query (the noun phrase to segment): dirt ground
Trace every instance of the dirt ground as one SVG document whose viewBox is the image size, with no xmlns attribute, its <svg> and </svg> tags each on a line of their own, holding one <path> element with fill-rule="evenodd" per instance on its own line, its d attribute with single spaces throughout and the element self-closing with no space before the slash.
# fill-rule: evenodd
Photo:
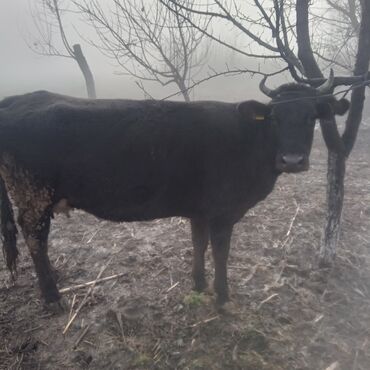
<svg viewBox="0 0 370 370">
<path fill-rule="evenodd" d="M 310 172 L 298 175 L 282 175 L 269 198 L 249 212 L 235 228 L 229 264 L 229 280 L 234 308 L 231 314 L 220 315 L 214 308 L 212 296 L 192 293 L 190 276 L 192 253 L 188 221 L 177 218 L 150 222 L 118 224 L 99 220 L 78 210 L 69 217 L 59 216 L 54 220 L 50 237 L 50 257 L 60 274 L 59 288 L 66 288 L 95 279 L 104 266 L 103 277 L 121 273 L 118 278 L 97 284 L 65 334 L 66 324 L 86 295 L 88 287 L 69 291 L 63 295 L 73 309 L 57 316 L 43 310 L 33 266 L 23 241 L 19 242 L 21 253 L 16 284 L 11 283 L 3 261 L 0 256 L 0 369 L 229 369 L 264 370 L 370 370 L 370 364 L 370 138 L 370 129 L 363 129 L 347 167 L 346 196 L 340 246 L 334 269 L 317 268 L 317 254 L 324 221 L 326 174 L 326 152 L 318 131 L 312 155 Z M 208 278 L 212 279 L 213 271 L 211 255 L 207 252 Z"/>
</svg>

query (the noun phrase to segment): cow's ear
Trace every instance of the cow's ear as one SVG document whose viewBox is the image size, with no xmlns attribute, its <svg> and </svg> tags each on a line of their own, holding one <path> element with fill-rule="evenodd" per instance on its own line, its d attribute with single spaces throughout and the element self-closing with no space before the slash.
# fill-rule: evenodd
<svg viewBox="0 0 370 370">
<path fill-rule="evenodd" d="M 333 104 L 333 109 L 335 114 L 343 116 L 341 115 L 343 115 L 347 112 L 350 106 L 350 102 L 346 99 L 342 98 L 344 99 L 336 100 Z"/>
<path fill-rule="evenodd" d="M 329 102 L 317 103 L 316 107 L 318 114 L 318 118 L 323 119 L 329 119 L 331 118 L 333 114 L 338 115 L 344 115 L 348 110 L 350 106 L 350 102 L 346 99 L 342 99 L 338 100 L 333 99 L 333 100 Z"/>
<path fill-rule="evenodd" d="M 257 101 L 252 100 L 248 101 L 245 101 L 238 104 L 237 107 L 238 112 L 242 115 L 243 118 L 249 122 L 252 121 L 264 121 L 268 119 L 270 115 L 271 109 L 268 105 L 259 102 Z"/>
</svg>

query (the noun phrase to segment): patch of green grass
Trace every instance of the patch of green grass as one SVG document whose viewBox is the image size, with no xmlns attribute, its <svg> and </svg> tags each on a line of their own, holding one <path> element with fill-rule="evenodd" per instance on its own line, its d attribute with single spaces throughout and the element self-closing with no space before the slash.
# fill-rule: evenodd
<svg viewBox="0 0 370 370">
<path fill-rule="evenodd" d="M 192 308 L 198 307 L 206 303 L 206 298 L 204 294 L 205 293 L 200 293 L 193 291 L 192 292 L 185 296 L 183 300 L 184 304 L 189 307 L 194 307 Z"/>
<path fill-rule="evenodd" d="M 138 355 L 133 362 L 133 366 L 141 368 L 149 366 L 152 362 L 152 358 L 148 355 L 144 353 L 139 353 Z"/>
</svg>

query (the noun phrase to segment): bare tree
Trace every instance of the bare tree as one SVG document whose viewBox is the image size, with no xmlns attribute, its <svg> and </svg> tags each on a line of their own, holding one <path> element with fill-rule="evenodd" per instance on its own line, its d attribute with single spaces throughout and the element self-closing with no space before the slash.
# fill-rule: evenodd
<svg viewBox="0 0 370 370">
<path fill-rule="evenodd" d="M 337 243 L 339 236 L 341 215 L 343 203 L 344 191 L 345 163 L 354 145 L 356 138 L 359 126 L 361 122 L 365 96 L 366 83 L 361 83 L 354 88 L 351 97 L 351 107 L 346 122 L 345 130 L 342 136 L 343 148 L 342 152 L 329 151 L 328 162 L 328 184 L 327 199 L 328 203 L 327 224 L 325 229 L 323 241 L 320 252 L 321 260 L 322 264 L 330 264 L 335 256 Z M 365 0 L 360 3 L 361 9 L 361 19 L 358 34 L 358 44 L 353 73 L 354 76 L 362 76 L 367 84 L 370 55 L 370 0 Z M 299 47 L 306 51 L 302 56 L 302 61 L 306 67 L 306 72 L 309 77 L 317 77 L 318 73 L 316 69 L 317 65 L 311 65 L 306 61 L 311 59 L 313 54 L 307 51 L 309 41 L 308 15 L 309 1 L 300 1 L 297 5 L 297 35 L 300 42 Z"/>
<path fill-rule="evenodd" d="M 352 73 L 354 62 L 356 55 L 358 37 L 359 37 L 361 9 L 359 0 L 339 0 L 335 1 L 329 0 L 324 0 L 318 9 L 311 8 L 311 18 L 320 36 L 312 39 L 312 43 L 315 55 L 318 59 L 319 64 L 324 68 L 335 66 L 337 71 L 344 73 Z"/>
<path fill-rule="evenodd" d="M 189 87 L 192 80 L 204 64 L 208 52 L 208 48 L 203 41 L 204 35 L 188 25 L 178 12 L 172 12 L 156 0 L 143 1 L 139 0 L 111 0 L 110 7 L 105 8 L 96 0 L 80 0 L 75 3 L 88 20 L 98 34 L 100 43 L 92 42 L 103 53 L 116 61 L 126 74 L 133 76 L 138 80 L 137 84 L 143 90 L 146 95 L 150 95 L 145 87 L 143 82 L 157 82 L 163 87 L 174 83 L 186 102 L 190 100 Z M 191 0 L 181 0 L 182 4 L 191 7 Z M 205 21 L 202 25 L 202 29 L 208 29 Z"/>
<path fill-rule="evenodd" d="M 68 40 L 63 23 L 62 16 L 63 12 L 60 0 L 39 0 L 33 12 L 33 18 L 37 33 L 32 42 L 28 42 L 29 47 L 36 53 L 41 55 L 62 57 L 74 59 L 78 65 L 84 77 L 88 96 L 90 98 L 96 98 L 96 91 L 94 78 L 90 68 L 84 55 L 80 44 L 75 44 L 71 46 Z M 55 34 L 57 34 L 63 46 L 61 51 L 57 44 L 58 43 L 55 39 Z"/>
<path fill-rule="evenodd" d="M 265 59 L 270 58 L 281 60 L 287 64 L 292 75 L 299 82 L 308 82 L 315 86 L 324 81 L 323 73 L 316 59 L 311 40 L 315 38 L 315 33 L 309 26 L 312 19 L 310 12 L 312 5 L 310 0 L 272 0 L 268 1 L 254 0 L 252 9 L 246 2 L 231 2 L 224 0 L 201 0 L 197 2 L 197 6 L 190 8 L 176 0 L 159 0 L 174 12 L 178 12 L 188 23 L 215 41 L 248 57 Z M 369 84 L 368 75 L 370 55 L 370 0 L 362 0 L 358 2 L 347 0 L 351 10 L 347 16 L 353 23 L 354 37 L 356 36 L 356 53 L 354 67 L 351 66 L 352 76 L 335 77 L 333 86 L 347 85 L 352 86 L 351 107 L 346 121 L 344 133 L 340 135 L 334 118 L 329 122 L 321 122 L 322 132 L 329 151 L 328 158 L 328 173 L 327 200 L 328 204 L 327 221 L 320 250 L 320 263 L 324 265 L 331 264 L 334 258 L 339 235 L 344 192 L 345 163 L 354 145 L 362 116 L 365 93 L 365 87 Z M 228 25 L 232 25 L 245 39 L 245 48 L 237 48 L 225 39 L 222 33 L 200 28 L 193 20 L 193 15 L 205 17 L 209 22 L 222 22 Z M 338 2 L 328 1 L 332 11 L 338 11 Z M 319 21 L 322 22 L 326 20 L 325 14 L 321 14 Z M 255 50 L 263 50 L 257 54 Z M 305 81 L 302 77 L 310 79 Z"/>
</svg>

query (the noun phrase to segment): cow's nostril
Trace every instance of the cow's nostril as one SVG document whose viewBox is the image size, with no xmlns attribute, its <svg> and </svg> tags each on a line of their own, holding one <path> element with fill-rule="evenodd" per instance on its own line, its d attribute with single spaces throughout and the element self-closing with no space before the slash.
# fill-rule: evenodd
<svg viewBox="0 0 370 370">
<path fill-rule="evenodd" d="M 281 160 L 282 164 L 287 165 L 303 165 L 304 163 L 304 157 L 303 155 L 291 154 L 281 155 Z"/>
</svg>

